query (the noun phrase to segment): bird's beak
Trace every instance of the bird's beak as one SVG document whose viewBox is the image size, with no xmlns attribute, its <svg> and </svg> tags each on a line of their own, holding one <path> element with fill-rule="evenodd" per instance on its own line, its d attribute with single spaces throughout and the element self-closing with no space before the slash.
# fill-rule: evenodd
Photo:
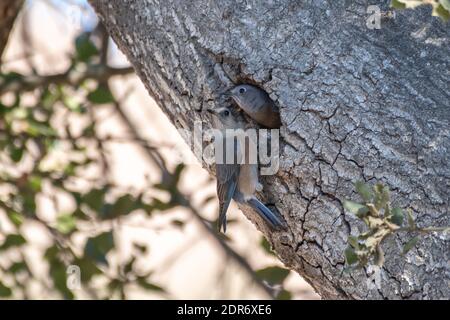
<svg viewBox="0 0 450 320">
<path fill-rule="evenodd" d="M 233 101 L 237 104 L 239 105 L 239 96 L 236 92 L 232 91 L 230 93 L 230 97 L 232 101 Z"/>
<path fill-rule="evenodd" d="M 206 109 L 206 111 L 214 115 L 218 114 L 217 113 L 214 109 Z"/>
<path fill-rule="evenodd" d="M 224 94 L 226 98 L 230 98 L 231 97 L 235 94 L 233 90 L 231 90 L 229 91 Z"/>
</svg>

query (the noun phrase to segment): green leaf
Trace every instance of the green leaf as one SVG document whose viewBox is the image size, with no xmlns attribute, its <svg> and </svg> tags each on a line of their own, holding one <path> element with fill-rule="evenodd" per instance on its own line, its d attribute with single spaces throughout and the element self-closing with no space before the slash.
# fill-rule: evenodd
<svg viewBox="0 0 450 320">
<path fill-rule="evenodd" d="M 10 111 L 10 107 L 9 109 L 7 106 L 0 102 L 0 116 L 4 117 L 5 114 L 9 111 Z"/>
<path fill-rule="evenodd" d="M 5 297 L 3 298 L 10 297 L 12 295 L 12 291 L 9 287 L 5 286 L 0 280 L 0 297 Z"/>
<path fill-rule="evenodd" d="M 126 275 L 131 274 L 133 270 L 133 266 L 136 260 L 136 257 L 134 256 L 132 256 L 128 262 L 127 262 L 123 268 L 123 273 Z"/>
<path fill-rule="evenodd" d="M 432 14 L 433 16 L 437 16 L 441 18 L 442 20 L 446 21 L 450 20 L 450 12 L 442 5 L 438 5 L 433 8 L 433 12 Z"/>
<path fill-rule="evenodd" d="M 26 131 L 29 134 L 34 137 L 43 136 L 47 136 L 54 137 L 56 134 L 55 130 L 48 125 L 50 124 L 46 123 L 40 122 L 33 119 L 28 119 Z"/>
<path fill-rule="evenodd" d="M 439 0 L 439 2 L 446 10 L 450 12 L 450 0 Z"/>
<path fill-rule="evenodd" d="M 176 206 L 176 204 L 169 202 L 165 202 L 160 200 L 156 198 L 154 198 L 149 206 L 146 206 L 145 209 L 147 214 L 151 214 L 153 210 L 155 210 L 164 211 L 172 208 Z"/>
<path fill-rule="evenodd" d="M 83 129 L 82 134 L 83 137 L 94 137 L 96 136 L 95 129 L 95 125 L 92 123 L 88 125 Z"/>
<path fill-rule="evenodd" d="M 107 253 L 114 247 L 114 239 L 112 231 L 108 231 L 100 234 L 93 238 L 89 238 L 85 245 L 84 252 L 85 256 L 92 258 L 96 262 L 108 265 L 106 258 Z"/>
<path fill-rule="evenodd" d="M 65 106 L 70 110 L 76 113 L 83 113 L 85 110 L 80 102 L 73 96 L 68 95 L 64 95 L 62 100 Z"/>
<path fill-rule="evenodd" d="M 95 211 L 99 212 L 103 206 L 105 194 L 106 194 L 106 189 L 104 188 L 102 189 L 93 189 L 91 190 L 86 194 L 81 197 L 81 201 L 85 203 L 92 209 Z"/>
<path fill-rule="evenodd" d="M 35 175 L 31 175 L 28 179 L 28 182 L 31 189 L 35 192 L 40 192 L 41 190 L 42 181 L 41 177 Z"/>
<path fill-rule="evenodd" d="M 90 39 L 90 34 L 88 33 L 84 33 L 82 34 L 76 38 L 75 42 L 76 52 L 76 58 L 81 61 L 85 62 L 95 55 L 98 54 L 98 50 L 94 44 Z"/>
<path fill-rule="evenodd" d="M 291 300 L 292 298 L 292 294 L 288 291 L 284 289 L 277 295 L 276 299 L 279 300 Z"/>
<path fill-rule="evenodd" d="M 263 248 L 265 252 L 269 254 L 274 256 L 276 254 L 272 251 L 271 246 L 270 244 L 265 237 L 262 237 L 260 244 L 262 248 Z"/>
<path fill-rule="evenodd" d="M 44 254 L 44 258 L 50 262 L 54 260 L 58 260 L 58 247 L 55 245 L 48 247 Z"/>
<path fill-rule="evenodd" d="M 152 283 L 147 282 L 146 278 L 144 277 L 138 277 L 137 279 L 137 283 L 138 285 L 146 290 L 153 291 L 161 292 L 165 292 L 165 290 L 161 287 Z"/>
<path fill-rule="evenodd" d="M 53 245 L 47 249 L 44 255 L 45 259 L 48 261 L 49 267 L 49 274 L 54 286 L 57 291 L 61 293 L 64 299 L 73 299 L 74 295 L 72 291 L 67 288 L 67 272 L 65 264 L 61 260 L 59 256 L 59 250 L 57 246 Z"/>
<path fill-rule="evenodd" d="M 343 206 L 344 204 L 344 208 L 350 212 L 361 218 L 362 217 L 366 215 L 369 211 L 369 209 L 367 206 L 351 201 L 345 200 Z"/>
<path fill-rule="evenodd" d="M 64 299 L 74 299 L 74 295 L 72 291 L 67 287 L 67 277 L 66 268 L 64 264 L 60 261 L 55 259 L 56 260 L 51 261 L 50 264 L 50 277 L 52 278 L 54 286 L 62 295 Z"/>
<path fill-rule="evenodd" d="M 358 262 L 358 257 L 355 251 L 352 247 L 348 246 L 345 250 L 344 253 L 346 261 L 346 262 L 348 265 L 352 265 Z"/>
<path fill-rule="evenodd" d="M 17 227 L 18 227 L 23 223 L 24 219 L 24 218 L 20 213 L 13 211 L 11 211 L 7 214 L 11 222 Z"/>
<path fill-rule="evenodd" d="M 21 262 L 16 262 L 14 263 L 8 268 L 9 272 L 16 274 L 17 273 L 21 271 L 27 271 L 29 274 L 29 270 L 28 266 L 25 261 L 19 261 Z"/>
<path fill-rule="evenodd" d="M 376 184 L 374 187 L 375 194 L 374 203 L 376 209 L 379 210 L 386 207 L 390 199 L 389 192 L 389 188 L 380 184 Z"/>
<path fill-rule="evenodd" d="M 24 77 L 25 76 L 16 72 L 8 72 L 10 73 L 0 74 L 0 84 L 1 86 L 5 86 L 10 83 L 16 81 L 22 81 L 22 80 Z"/>
<path fill-rule="evenodd" d="M 274 266 L 270 267 L 269 267 L 262 269 L 256 271 L 256 275 L 263 280 L 264 280 L 271 284 L 281 284 L 286 278 L 289 274 L 290 270 Z"/>
<path fill-rule="evenodd" d="M 411 239 L 404 245 L 403 250 L 403 254 L 407 254 L 417 243 L 419 239 L 419 237 L 417 236 Z"/>
<path fill-rule="evenodd" d="M 185 165 L 181 163 L 177 165 L 173 174 L 165 174 L 162 179 L 161 183 L 157 184 L 154 185 L 155 188 L 167 191 L 171 194 L 172 198 L 177 192 L 177 185 L 181 176 L 182 173 L 185 166 Z"/>
<path fill-rule="evenodd" d="M 9 152 L 12 160 L 16 163 L 20 162 L 23 156 L 24 150 L 23 148 L 19 148 L 11 144 L 7 147 L 9 147 Z"/>
<path fill-rule="evenodd" d="M 397 0 L 391 0 L 391 2 L 390 6 L 396 9 L 402 9 L 406 8 L 406 5 L 403 3 Z"/>
<path fill-rule="evenodd" d="M 185 167 L 185 164 L 181 163 L 180 164 L 179 163 L 175 169 L 174 176 L 174 181 L 175 185 L 177 185 L 181 176 L 182 173 Z"/>
<path fill-rule="evenodd" d="M 76 222 L 74 216 L 71 214 L 64 214 L 58 216 L 56 222 L 56 229 L 63 234 L 68 234 L 75 230 L 76 226 Z"/>
<path fill-rule="evenodd" d="M 349 236 L 348 238 L 348 242 L 351 246 L 357 250 L 359 249 L 359 242 L 357 237 L 353 236 Z"/>
<path fill-rule="evenodd" d="M 117 199 L 115 203 L 105 206 L 103 208 L 100 213 L 100 217 L 103 219 L 111 219 L 128 214 L 136 209 L 137 209 L 137 205 L 139 200 L 127 194 L 122 196 L 118 199 Z"/>
<path fill-rule="evenodd" d="M 93 276 L 102 274 L 102 272 L 93 261 L 89 257 L 83 256 L 83 257 L 75 259 L 73 264 L 77 265 L 80 268 L 81 272 L 80 277 L 81 275 L 81 282 L 83 283 L 87 283 L 91 280 Z"/>
<path fill-rule="evenodd" d="M 2 245 L 0 247 L 0 251 L 6 250 L 12 247 L 15 247 L 24 245 L 26 242 L 25 238 L 22 236 L 18 234 L 9 234 L 6 238 Z"/>
<path fill-rule="evenodd" d="M 34 194 L 30 192 L 27 192 L 22 194 L 23 198 L 23 207 L 26 214 L 34 214 L 36 211 L 36 205 L 35 198 L 35 194 Z"/>
<path fill-rule="evenodd" d="M 74 162 L 70 162 L 64 169 L 64 171 L 63 169 L 65 175 L 67 176 L 71 176 L 75 175 L 75 171 L 77 166 Z"/>
<path fill-rule="evenodd" d="M 398 226 L 401 226 L 403 223 L 404 217 L 403 210 L 400 208 L 396 207 L 392 209 L 392 214 L 390 218 L 391 221 Z"/>
<path fill-rule="evenodd" d="M 115 99 L 109 88 L 108 88 L 104 86 L 98 86 L 96 89 L 88 94 L 87 99 L 91 102 L 95 104 L 104 104 L 111 103 L 115 102 Z"/>
<path fill-rule="evenodd" d="M 123 291 L 123 289 L 124 283 L 119 279 L 113 279 L 108 283 L 107 287 L 109 291 L 109 295 L 117 291 Z"/>
<path fill-rule="evenodd" d="M 355 184 L 355 188 L 358 193 L 359 193 L 361 197 L 366 203 L 370 203 L 372 201 L 373 195 L 373 194 L 369 186 L 363 182 L 361 181 L 357 181 Z"/>
<path fill-rule="evenodd" d="M 44 108 L 49 109 L 51 109 L 54 105 L 59 99 L 60 95 L 59 96 L 59 92 L 53 92 L 49 89 L 47 88 L 42 94 L 40 98 L 40 102 Z"/>
<path fill-rule="evenodd" d="M 399 0 L 397 1 L 404 4 L 406 8 L 414 8 L 421 5 L 425 4 L 424 0 Z"/>
</svg>

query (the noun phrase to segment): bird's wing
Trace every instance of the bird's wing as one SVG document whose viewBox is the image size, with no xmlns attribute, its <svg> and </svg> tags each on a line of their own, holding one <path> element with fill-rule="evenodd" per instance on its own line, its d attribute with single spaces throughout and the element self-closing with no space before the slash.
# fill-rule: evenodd
<svg viewBox="0 0 450 320">
<path fill-rule="evenodd" d="M 230 203 L 236 190 L 238 181 L 240 166 L 236 164 L 216 164 L 217 188 L 217 193 L 219 200 L 219 231 L 223 227 L 224 233 L 226 230 L 226 213 L 228 209 Z"/>
</svg>

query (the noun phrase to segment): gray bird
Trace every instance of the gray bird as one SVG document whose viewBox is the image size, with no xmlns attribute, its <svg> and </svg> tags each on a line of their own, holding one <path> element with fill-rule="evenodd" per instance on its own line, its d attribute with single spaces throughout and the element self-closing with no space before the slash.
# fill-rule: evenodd
<svg viewBox="0 0 450 320">
<path fill-rule="evenodd" d="M 256 141 L 249 141 L 248 146 L 245 150 L 245 155 L 240 152 L 241 146 L 238 139 L 235 140 L 234 130 L 226 130 L 229 129 L 245 129 L 246 123 L 240 114 L 231 108 L 225 107 L 206 110 L 214 115 L 214 124 L 215 128 L 221 131 L 222 135 L 224 149 L 224 159 L 227 152 L 234 152 L 235 157 L 233 163 L 227 163 L 223 160 L 221 164 L 216 160 L 217 192 L 219 200 L 219 232 L 223 227 L 223 231 L 226 232 L 226 214 L 232 198 L 238 202 L 248 204 L 267 222 L 272 229 L 284 228 L 285 224 L 280 216 L 274 213 L 254 196 L 255 191 L 261 191 L 262 187 L 258 179 L 258 167 L 257 163 L 250 163 L 248 153 L 252 149 L 250 145 Z M 232 139 L 233 143 L 226 144 L 226 139 Z M 243 155 L 245 160 L 241 161 Z"/>
<path fill-rule="evenodd" d="M 280 128 L 281 124 L 280 115 L 279 111 L 277 107 L 265 91 L 255 86 L 245 84 L 243 85 L 239 85 L 231 90 L 231 97 L 241 109 L 245 112 L 254 120 L 258 123 L 268 128 Z"/>
</svg>

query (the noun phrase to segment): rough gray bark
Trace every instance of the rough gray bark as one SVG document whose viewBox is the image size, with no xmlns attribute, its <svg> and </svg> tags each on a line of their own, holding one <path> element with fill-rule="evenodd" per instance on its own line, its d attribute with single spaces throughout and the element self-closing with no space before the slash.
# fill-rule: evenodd
<svg viewBox="0 0 450 320">
<path fill-rule="evenodd" d="M 23 4 L 23 0 L 2 0 L 0 3 L 0 59 L 2 55 L 7 43 L 8 39 L 16 18 Z"/>
<path fill-rule="evenodd" d="M 269 93 L 281 110 L 282 123 L 280 152 L 281 164 L 278 174 L 263 179 L 265 201 L 275 205 L 289 223 L 289 232 L 272 233 L 256 220 L 250 212 L 244 211 L 273 245 L 281 261 L 307 279 L 323 298 L 414 298 L 449 298 L 449 241 L 442 236 L 429 234 L 405 257 L 400 256 L 401 246 L 409 237 L 401 233 L 385 241 L 386 262 L 381 273 L 381 287 L 370 286 L 370 269 L 343 274 L 346 238 L 362 227 L 353 216 L 344 213 L 342 199 L 355 198 L 353 182 L 360 179 L 370 182 L 383 182 L 389 186 L 396 205 L 412 208 L 420 226 L 449 224 L 450 158 L 450 101 L 448 92 L 450 75 L 449 27 L 436 18 L 432 18 L 428 9 L 398 12 L 395 18 L 383 18 L 381 30 L 369 30 L 366 26 L 366 9 L 369 4 L 379 3 L 383 11 L 388 9 L 388 1 L 288 1 L 237 1 L 233 0 L 211 1 L 126 0 L 120 1 L 90 0 L 115 41 L 131 62 L 150 93 L 177 128 L 191 129 L 195 120 L 208 119 L 201 110 L 224 102 L 223 94 L 235 83 L 247 82 L 259 85 Z"/>
</svg>

